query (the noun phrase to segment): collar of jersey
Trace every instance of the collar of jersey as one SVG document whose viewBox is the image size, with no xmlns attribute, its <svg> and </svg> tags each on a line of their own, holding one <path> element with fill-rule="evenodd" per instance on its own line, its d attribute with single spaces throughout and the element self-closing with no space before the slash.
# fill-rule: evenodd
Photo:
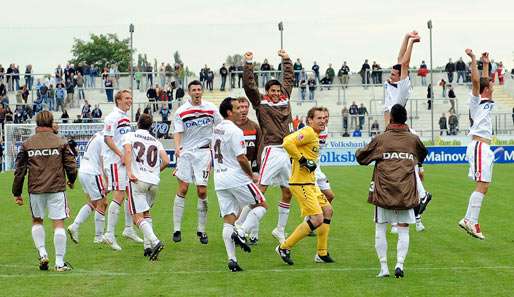
<svg viewBox="0 0 514 297">
<path fill-rule="evenodd" d="M 126 112 L 125 112 L 116 106 L 115 105 L 114 110 L 115 110 L 120 113 L 125 115 L 128 113 Z"/>
</svg>

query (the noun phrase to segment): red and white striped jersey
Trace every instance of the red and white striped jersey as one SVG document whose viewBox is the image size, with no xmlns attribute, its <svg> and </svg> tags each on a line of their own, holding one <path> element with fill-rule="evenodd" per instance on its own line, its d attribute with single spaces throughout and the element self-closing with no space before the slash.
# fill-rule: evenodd
<svg viewBox="0 0 514 297">
<path fill-rule="evenodd" d="M 473 125 L 471 127 L 468 135 L 472 136 L 475 135 L 487 139 L 492 140 L 492 124 L 491 115 L 490 115 L 493 110 L 495 105 L 494 101 L 487 98 L 480 98 L 480 96 L 473 96 L 471 93 L 469 103 L 470 116 L 473 121 Z"/>
<path fill-rule="evenodd" d="M 120 151 L 123 151 L 123 147 L 122 144 L 124 135 L 131 131 L 130 120 L 127 113 L 116 107 L 114 107 L 113 111 L 105 118 L 104 123 L 104 128 L 103 132 L 104 136 L 109 136 L 113 137 L 113 141 Z M 118 163 L 121 161 L 118 155 L 117 155 L 104 143 L 104 150 L 103 157 L 104 165 Z"/>
<path fill-rule="evenodd" d="M 86 149 L 80 161 L 79 173 L 83 173 L 95 175 L 102 175 L 102 152 L 104 144 L 104 136 L 102 131 L 101 131 L 94 134 L 91 138 L 86 146 Z"/>
</svg>

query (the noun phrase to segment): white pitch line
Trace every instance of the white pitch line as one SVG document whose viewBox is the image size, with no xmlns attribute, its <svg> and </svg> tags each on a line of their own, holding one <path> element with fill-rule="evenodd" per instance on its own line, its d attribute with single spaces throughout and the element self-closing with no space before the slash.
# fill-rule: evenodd
<svg viewBox="0 0 514 297">
<path fill-rule="evenodd" d="M 229 270 L 205 270 L 183 271 L 142 272 L 136 272 L 132 273 L 126 272 L 92 271 L 80 269 L 78 269 L 65 273 L 47 273 L 43 272 L 35 274 L 0 274 L 0 278 L 36 278 L 50 276 L 60 277 L 63 276 L 76 276 L 80 277 L 85 276 L 138 276 L 161 275 L 165 274 L 174 275 L 187 275 L 213 273 L 229 273 Z M 243 271 L 246 273 L 268 273 L 272 272 L 279 273 L 332 272 L 343 272 L 366 271 L 377 271 L 380 269 L 376 267 L 371 267 L 367 268 L 363 267 L 333 268 L 292 268 L 288 269 L 269 269 L 247 270 Z M 514 270 L 514 266 L 491 266 L 489 267 L 409 267 L 407 271 L 420 271 L 443 270 L 453 271 L 482 270 Z M 38 271 L 36 266 L 11 265 L 0 264 L 0 267 L 15 268 L 21 268 L 25 269 L 30 268 Z"/>
</svg>

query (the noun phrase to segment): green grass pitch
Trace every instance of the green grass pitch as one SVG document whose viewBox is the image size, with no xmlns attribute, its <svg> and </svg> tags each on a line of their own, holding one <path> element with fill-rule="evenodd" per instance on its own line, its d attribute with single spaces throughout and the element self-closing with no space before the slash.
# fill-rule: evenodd
<svg viewBox="0 0 514 297">
<path fill-rule="evenodd" d="M 486 240 L 473 239 L 456 225 L 465 213 L 468 199 L 475 186 L 467 177 L 467 166 L 426 166 L 426 188 L 433 193 L 434 198 L 423 218 L 427 231 L 418 234 L 412 226 L 409 252 L 405 265 L 406 278 L 376 279 L 379 265 L 374 248 L 373 208 L 366 201 L 372 167 L 324 167 L 336 195 L 329 245 L 329 251 L 337 262 L 333 264 L 317 264 L 313 262 L 315 251 L 315 237 L 306 238 L 293 249 L 294 266 L 286 266 L 274 252 L 276 242 L 270 233 L 276 223 L 279 190 L 273 188 L 266 195 L 270 208 L 261 225 L 260 240 L 249 255 L 237 250 L 238 261 L 245 271 L 241 273 L 230 273 L 226 266 L 226 254 L 221 236 L 222 220 L 219 216 L 216 196 L 211 183 L 209 189 L 208 245 L 201 245 L 196 238 L 196 197 L 191 187 L 187 200 L 182 243 L 171 243 L 172 216 L 171 212 L 176 183 L 169 170 L 165 172 L 156 204 L 151 211 L 156 232 L 166 246 L 157 262 L 150 262 L 143 257 L 142 246 L 125 240 L 120 235 L 124 220 L 121 214 L 118 225 L 119 244 L 124 248 L 121 252 L 113 252 L 107 245 L 93 245 L 94 225 L 92 216 L 80 228 L 80 244 L 76 245 L 68 239 L 66 259 L 76 268 L 71 272 L 61 274 L 51 271 L 38 271 L 37 256 L 30 233 L 31 223 L 26 191 L 24 195 L 26 203 L 23 207 L 16 206 L 10 193 L 12 173 L 0 173 L 1 195 L 3 199 L 1 205 L 0 296 L 449 296 L 514 296 L 514 249 L 513 190 L 514 166 L 497 164 L 494 170 L 493 182 L 483 204 L 480 221 Z M 68 193 L 73 217 L 86 200 L 79 184 Z M 388 234 L 389 267 L 393 271 L 396 258 L 396 235 Z M 293 202 L 287 230 L 291 231 L 301 221 L 297 204 Z M 54 261 L 53 236 L 48 219 L 46 225 L 47 248 L 52 266 Z"/>
</svg>

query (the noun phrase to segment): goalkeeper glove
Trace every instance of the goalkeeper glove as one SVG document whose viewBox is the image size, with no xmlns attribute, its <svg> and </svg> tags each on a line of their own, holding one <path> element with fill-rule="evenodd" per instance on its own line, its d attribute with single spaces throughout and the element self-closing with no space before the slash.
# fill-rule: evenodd
<svg viewBox="0 0 514 297">
<path fill-rule="evenodd" d="M 306 158 L 302 156 L 299 160 L 299 163 L 301 167 L 305 167 L 309 172 L 314 172 L 317 167 L 316 163 L 314 161 L 306 159 Z"/>
</svg>

